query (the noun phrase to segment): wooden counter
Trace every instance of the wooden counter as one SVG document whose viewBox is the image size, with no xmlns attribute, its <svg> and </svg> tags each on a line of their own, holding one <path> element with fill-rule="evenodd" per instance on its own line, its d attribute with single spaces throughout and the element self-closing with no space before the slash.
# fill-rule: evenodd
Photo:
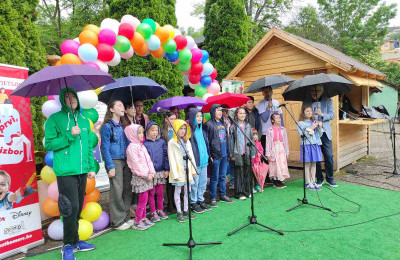
<svg viewBox="0 0 400 260">
<path fill-rule="evenodd" d="M 368 126 L 374 124 L 382 123 L 387 122 L 387 119 L 372 119 L 364 118 L 360 118 L 357 120 L 339 120 L 339 124 L 342 125 L 361 125 Z"/>
</svg>

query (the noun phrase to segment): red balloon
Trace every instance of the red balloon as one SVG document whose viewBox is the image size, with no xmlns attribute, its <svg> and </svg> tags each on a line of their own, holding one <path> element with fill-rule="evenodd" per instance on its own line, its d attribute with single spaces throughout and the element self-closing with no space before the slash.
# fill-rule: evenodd
<svg viewBox="0 0 400 260">
<path fill-rule="evenodd" d="M 175 37 L 174 40 L 176 43 L 178 51 L 179 50 L 184 49 L 187 45 L 187 41 L 186 37 L 182 35 L 179 35 Z"/>
<path fill-rule="evenodd" d="M 114 56 L 114 49 L 110 45 L 102 43 L 101 43 L 96 46 L 98 53 L 98 59 L 104 62 L 108 62 L 112 60 Z"/>
<path fill-rule="evenodd" d="M 202 74 L 191 74 L 193 73 L 189 74 L 189 82 L 193 84 L 196 84 L 200 82 L 202 76 L 200 75 Z"/>
<path fill-rule="evenodd" d="M 192 63 L 191 68 L 191 73 L 196 74 L 201 74 L 201 73 L 203 70 L 203 63 L 199 62 L 195 62 L 197 63 Z"/>
<path fill-rule="evenodd" d="M 214 80 L 217 76 L 218 74 L 216 69 L 214 68 L 212 73 L 208 76 L 212 77 L 210 78 Z"/>
<path fill-rule="evenodd" d="M 127 23 L 122 23 L 121 25 L 120 23 L 118 35 L 120 35 L 124 36 L 129 39 L 129 40 L 133 38 L 134 34 L 134 30 L 133 26 Z"/>
</svg>

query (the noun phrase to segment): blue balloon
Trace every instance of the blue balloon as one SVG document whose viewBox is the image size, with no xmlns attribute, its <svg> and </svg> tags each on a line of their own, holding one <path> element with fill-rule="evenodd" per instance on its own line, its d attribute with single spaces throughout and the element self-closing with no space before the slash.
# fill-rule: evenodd
<svg viewBox="0 0 400 260">
<path fill-rule="evenodd" d="M 152 51 L 154 51 L 158 49 L 160 47 L 161 43 L 159 38 L 155 35 L 151 35 L 149 39 L 145 40 L 149 49 Z"/>
<path fill-rule="evenodd" d="M 52 168 L 53 168 L 53 151 L 49 151 L 45 156 L 45 161 L 46 165 L 47 165 Z"/>
<path fill-rule="evenodd" d="M 207 63 L 206 62 L 209 58 L 209 54 L 206 50 L 202 50 L 203 55 L 200 61 L 203 63 Z"/>
<path fill-rule="evenodd" d="M 201 77 L 200 84 L 204 87 L 208 87 L 212 82 L 212 78 L 210 76 L 206 75 L 205 75 Z"/>
<path fill-rule="evenodd" d="M 173 62 L 177 61 L 177 60 L 179 57 L 179 53 L 176 49 L 173 53 L 165 53 L 166 59 L 171 62 Z"/>
<path fill-rule="evenodd" d="M 96 61 L 98 56 L 98 52 L 96 48 L 92 45 L 88 43 L 84 43 L 86 44 L 83 44 L 79 47 L 78 52 L 79 58 L 84 62 L 92 62 Z"/>
</svg>

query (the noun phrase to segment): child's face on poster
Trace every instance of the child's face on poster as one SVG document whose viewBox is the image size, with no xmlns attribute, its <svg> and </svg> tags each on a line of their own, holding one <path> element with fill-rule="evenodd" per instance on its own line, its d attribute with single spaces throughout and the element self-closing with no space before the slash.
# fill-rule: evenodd
<svg viewBox="0 0 400 260">
<path fill-rule="evenodd" d="M 4 175 L 0 175 L 0 200 L 3 200 L 4 199 L 6 195 L 9 190 L 9 189 L 6 177 Z"/>
</svg>

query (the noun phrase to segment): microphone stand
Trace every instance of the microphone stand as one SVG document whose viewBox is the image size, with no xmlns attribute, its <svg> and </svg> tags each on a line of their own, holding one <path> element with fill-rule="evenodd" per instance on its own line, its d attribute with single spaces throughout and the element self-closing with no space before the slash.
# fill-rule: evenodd
<svg viewBox="0 0 400 260">
<path fill-rule="evenodd" d="M 399 112 L 400 103 L 398 103 L 398 105 L 395 116 L 393 117 L 393 121 L 389 120 L 390 126 L 390 132 L 391 136 L 393 153 L 394 163 L 394 168 L 392 172 L 386 171 L 385 172 L 385 173 L 389 173 L 393 174 L 385 179 L 387 179 L 395 176 L 399 176 L 400 174 L 397 170 L 397 166 L 396 147 L 396 136 L 395 123 L 395 119 Z"/>
<path fill-rule="evenodd" d="M 303 164 L 303 198 L 301 199 L 296 199 L 301 203 L 285 211 L 287 211 L 288 212 L 297 208 L 305 204 L 323 209 L 328 211 L 332 211 L 331 209 L 326 207 L 314 204 L 308 202 L 306 195 L 305 178 L 305 139 L 307 139 L 311 145 L 310 139 L 309 141 L 308 137 L 305 134 L 304 130 L 300 128 L 297 121 L 289 110 L 287 109 L 286 104 L 285 104 L 281 106 L 284 107 L 295 123 L 302 133 L 301 137 L 302 139 L 302 144 Z M 312 146 L 314 150 L 315 149 L 316 149 L 313 144 Z"/>
<path fill-rule="evenodd" d="M 192 231 L 192 225 L 191 221 L 192 211 L 190 205 L 188 210 L 189 212 L 189 239 L 187 243 L 163 243 L 163 246 L 185 246 L 189 248 L 190 250 L 190 260 L 192 259 L 192 249 L 197 245 L 207 245 L 218 244 L 222 244 L 222 242 L 220 241 L 214 242 L 196 243 L 193 238 Z M 186 166 L 186 182 L 187 188 L 188 202 L 189 204 L 190 196 L 189 172 L 188 164 L 190 160 L 190 162 L 194 168 L 196 172 L 197 175 L 199 173 L 198 172 L 195 164 L 189 154 L 186 148 L 183 144 L 181 139 L 173 127 L 171 122 L 170 121 L 168 115 L 166 118 L 168 122 L 168 123 L 173 130 L 182 148 L 185 150 L 186 156 L 184 156 L 184 160 L 186 161 L 187 168 Z"/>
<path fill-rule="evenodd" d="M 249 216 L 249 223 L 246 224 L 240 227 L 233 231 L 228 233 L 228 237 L 246 227 L 250 225 L 258 225 L 268 229 L 277 233 L 281 235 L 284 235 L 284 233 L 280 231 L 274 229 L 270 227 L 260 223 L 257 221 L 257 217 L 254 212 L 254 199 L 253 188 L 253 184 L 252 177 L 249 182 L 250 184 L 251 204 L 251 216 Z M 228 115 L 229 119 L 232 121 L 245 137 L 249 142 L 249 145 L 253 146 L 262 156 L 267 162 L 269 162 L 268 161 L 264 154 L 260 152 L 260 151 L 256 146 L 253 141 L 248 137 L 237 123 L 233 120 L 229 114 Z M 249 155 L 250 159 L 250 163 L 251 161 L 251 152 Z"/>
</svg>

